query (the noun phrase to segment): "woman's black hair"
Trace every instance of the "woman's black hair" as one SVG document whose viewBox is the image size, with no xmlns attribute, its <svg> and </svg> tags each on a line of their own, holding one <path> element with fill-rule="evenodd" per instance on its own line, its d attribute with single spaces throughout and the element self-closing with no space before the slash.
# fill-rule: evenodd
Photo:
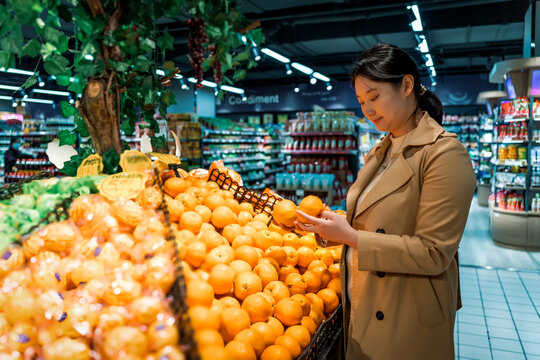
<svg viewBox="0 0 540 360">
<path fill-rule="evenodd" d="M 441 101 L 433 92 L 422 87 L 420 80 L 420 75 L 416 64 L 409 54 L 397 46 L 389 44 L 379 44 L 362 53 L 354 65 L 351 74 L 351 82 L 354 88 L 355 79 L 360 76 L 376 82 L 388 82 L 397 85 L 401 85 L 404 76 L 409 74 L 413 76 L 414 80 L 414 85 L 413 89 L 419 105 L 420 109 L 428 112 L 428 114 L 440 124 L 442 124 L 443 108 Z"/>
</svg>

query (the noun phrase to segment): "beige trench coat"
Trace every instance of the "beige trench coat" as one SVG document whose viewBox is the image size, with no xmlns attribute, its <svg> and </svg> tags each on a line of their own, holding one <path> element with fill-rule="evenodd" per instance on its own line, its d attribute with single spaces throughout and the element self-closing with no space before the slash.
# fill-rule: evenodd
<svg viewBox="0 0 540 360">
<path fill-rule="evenodd" d="M 454 360 L 453 330 L 456 310 L 461 306 L 459 287 L 457 251 L 465 226 L 476 183 L 471 161 L 466 150 L 453 133 L 447 132 L 425 112 L 414 134 L 406 139 L 401 153 L 392 165 L 383 175 L 357 208 L 357 199 L 380 165 L 391 141 L 388 135 L 367 154 L 365 164 L 347 195 L 347 215 L 349 221 L 358 232 L 358 244 L 353 268 L 347 268 L 346 260 L 347 246 L 343 248 L 341 263 L 344 315 L 344 338 L 347 359 L 400 360 Z M 347 293 L 347 280 L 349 271 L 352 275 L 351 303 Z"/>
</svg>

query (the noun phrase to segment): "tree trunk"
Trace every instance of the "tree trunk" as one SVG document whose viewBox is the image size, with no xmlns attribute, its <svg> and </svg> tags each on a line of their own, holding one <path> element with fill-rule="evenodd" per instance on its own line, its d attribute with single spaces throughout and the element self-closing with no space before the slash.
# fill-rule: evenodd
<svg viewBox="0 0 540 360">
<path fill-rule="evenodd" d="M 94 148 L 97 153 L 102 154 L 107 151 L 112 147 L 115 152 L 120 154 L 123 149 L 119 127 L 119 122 L 117 116 L 117 110 L 110 91 L 112 81 L 115 74 L 110 72 L 107 77 L 98 78 L 90 80 L 84 90 L 80 103 L 79 109 L 90 134 Z"/>
</svg>

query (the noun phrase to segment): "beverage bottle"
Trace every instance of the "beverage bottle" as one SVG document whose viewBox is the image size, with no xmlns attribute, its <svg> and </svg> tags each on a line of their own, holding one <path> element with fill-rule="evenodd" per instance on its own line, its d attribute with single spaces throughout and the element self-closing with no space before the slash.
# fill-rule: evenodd
<svg viewBox="0 0 540 360">
<path fill-rule="evenodd" d="M 533 198 L 531 206 L 531 212 L 536 213 L 537 211 L 537 199 L 535 198 Z"/>
</svg>

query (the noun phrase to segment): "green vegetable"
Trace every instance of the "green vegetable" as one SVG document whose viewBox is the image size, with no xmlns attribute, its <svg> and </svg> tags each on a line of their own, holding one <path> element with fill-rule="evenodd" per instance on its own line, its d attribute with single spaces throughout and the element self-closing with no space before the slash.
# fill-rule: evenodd
<svg viewBox="0 0 540 360">
<path fill-rule="evenodd" d="M 11 199 L 10 205 L 19 208 L 31 209 L 35 207 L 36 203 L 35 199 L 32 195 L 28 194 L 21 194 L 23 195 L 16 196 Z"/>
</svg>

